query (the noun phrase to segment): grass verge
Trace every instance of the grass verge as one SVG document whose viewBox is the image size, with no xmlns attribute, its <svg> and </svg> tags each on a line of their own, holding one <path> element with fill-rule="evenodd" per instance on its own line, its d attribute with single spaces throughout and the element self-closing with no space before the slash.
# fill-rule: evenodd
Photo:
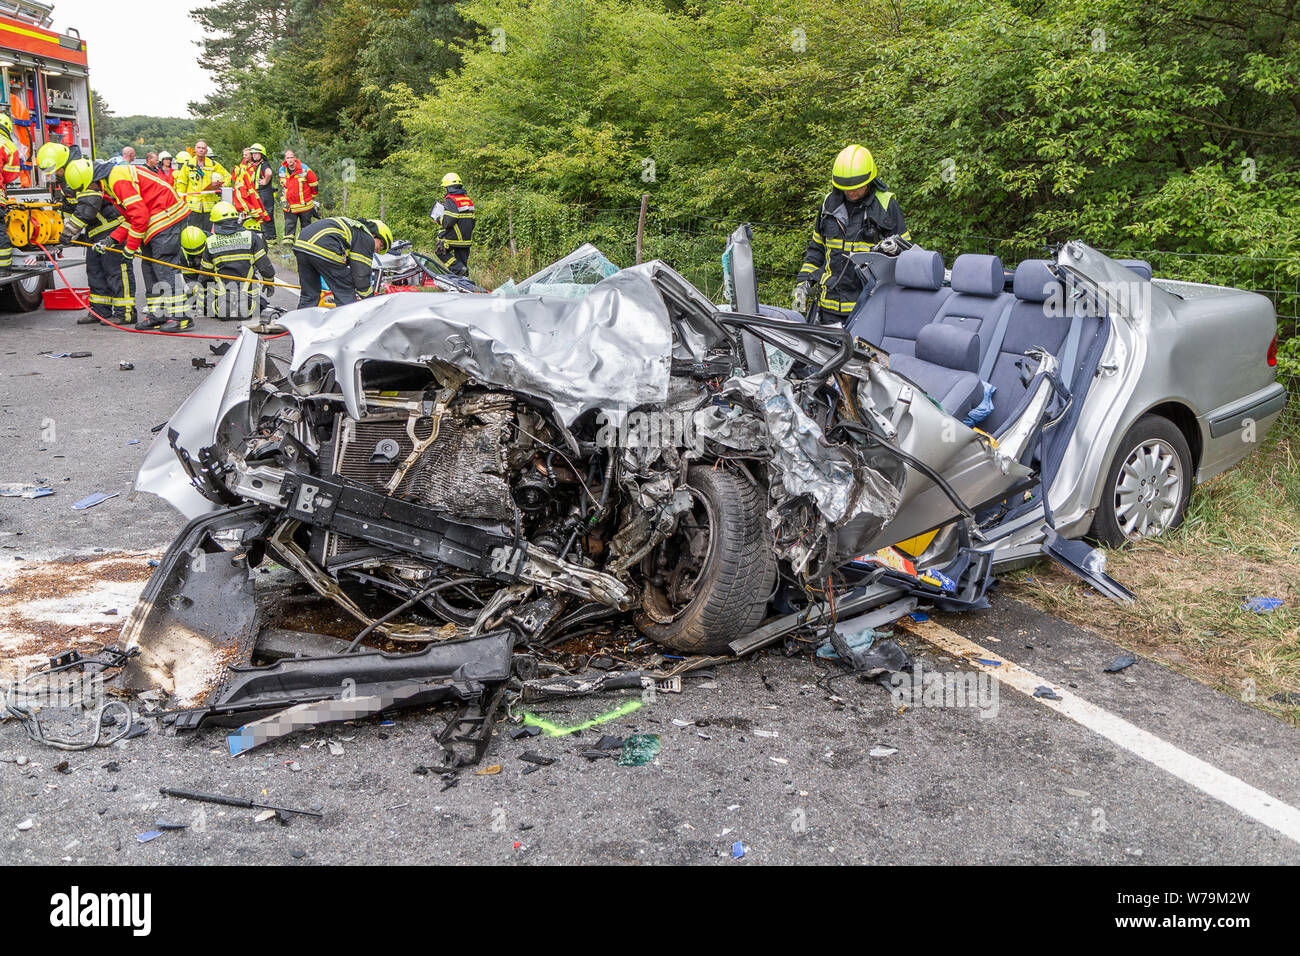
<svg viewBox="0 0 1300 956">
<path fill-rule="evenodd" d="M 1131 607 L 1112 603 L 1057 566 L 1044 564 L 1005 576 L 1002 587 L 1010 596 L 1086 628 L 1191 677 L 1300 725 L 1300 438 L 1285 436 L 1270 438 L 1258 452 L 1229 472 L 1194 490 L 1185 523 L 1171 535 L 1106 552 L 1109 572 L 1139 596 Z M 1248 597 L 1281 597 L 1283 605 L 1267 615 L 1241 609 Z"/>
</svg>

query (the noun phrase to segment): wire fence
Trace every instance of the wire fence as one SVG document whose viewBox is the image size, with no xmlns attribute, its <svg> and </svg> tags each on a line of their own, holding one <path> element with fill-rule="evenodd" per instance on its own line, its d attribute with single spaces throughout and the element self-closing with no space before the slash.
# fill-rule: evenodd
<svg viewBox="0 0 1300 956">
<path fill-rule="evenodd" d="M 1157 278 L 1212 284 L 1256 292 L 1269 298 L 1276 310 L 1283 357 L 1279 365 L 1279 379 L 1293 395 L 1300 391 L 1300 259 L 1282 256 L 1243 256 L 1131 248 L 1099 250 L 1115 258 L 1141 259 L 1150 263 Z M 598 208 L 566 206 L 557 217 L 552 209 L 515 212 L 504 206 L 496 215 L 490 215 L 481 236 L 487 249 L 504 246 L 509 234 L 531 265 L 541 266 L 571 251 L 583 242 L 591 242 L 619 266 L 635 262 L 639 207 Z M 721 257 L 727 238 L 742 221 L 683 214 L 650 206 L 643 235 L 643 260 L 663 259 L 716 302 L 722 298 Z M 754 234 L 753 247 L 761 301 L 788 304 L 811 231 L 811 217 L 808 223 L 749 222 Z M 948 263 L 964 251 L 997 254 L 1008 268 L 1025 259 L 1049 257 L 1053 245 L 975 235 L 918 235 L 924 246 L 940 251 Z M 1292 434 L 1300 433 L 1300 402 L 1289 400 L 1278 426 Z"/>
</svg>

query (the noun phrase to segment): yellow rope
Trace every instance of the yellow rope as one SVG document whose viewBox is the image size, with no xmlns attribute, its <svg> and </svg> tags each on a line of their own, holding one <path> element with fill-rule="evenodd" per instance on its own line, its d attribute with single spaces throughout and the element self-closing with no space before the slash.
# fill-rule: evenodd
<svg viewBox="0 0 1300 956">
<path fill-rule="evenodd" d="M 163 261 L 155 259 L 136 253 L 134 258 L 188 272 L 233 282 L 249 282 L 267 286 L 273 286 L 297 290 L 301 290 L 301 286 L 266 280 L 229 276 Z M 72 244 L 82 246 L 93 250 L 95 244 L 73 239 Z"/>
</svg>

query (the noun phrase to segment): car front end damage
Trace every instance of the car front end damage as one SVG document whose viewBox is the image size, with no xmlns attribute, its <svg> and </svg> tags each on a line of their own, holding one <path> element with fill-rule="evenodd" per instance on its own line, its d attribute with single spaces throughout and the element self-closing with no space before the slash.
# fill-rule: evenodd
<svg viewBox="0 0 1300 956">
<path fill-rule="evenodd" d="M 702 660 L 753 649 L 827 618 L 827 600 L 841 596 L 839 612 L 899 616 L 923 601 L 951 609 L 984 606 L 994 558 L 984 539 L 988 513 L 1036 485 L 1036 455 L 1064 402 L 1055 357 L 1032 349 L 1025 359 L 1026 401 L 997 440 L 949 415 L 914 383 L 889 368 L 887 355 L 839 330 L 749 312 L 721 311 L 665 264 L 601 268 L 561 294 L 407 295 L 285 315 L 293 355 L 247 330 L 159 434 L 140 472 L 136 488 L 161 496 L 192 520 L 158 568 L 124 628 L 125 644 L 140 650 L 127 675 L 130 686 L 164 691 L 178 705 L 177 727 L 231 718 L 267 719 L 296 707 L 322 720 L 321 703 L 346 696 L 339 680 L 364 671 L 364 707 L 343 707 L 348 715 L 451 698 L 479 706 L 464 719 L 482 731 L 491 686 L 538 673 L 528 655 L 596 628 L 631 628 L 672 653 Z M 272 608 L 253 582 L 271 567 L 279 587 L 309 590 L 352 620 L 343 653 L 260 667 L 247 663 Z"/>
</svg>

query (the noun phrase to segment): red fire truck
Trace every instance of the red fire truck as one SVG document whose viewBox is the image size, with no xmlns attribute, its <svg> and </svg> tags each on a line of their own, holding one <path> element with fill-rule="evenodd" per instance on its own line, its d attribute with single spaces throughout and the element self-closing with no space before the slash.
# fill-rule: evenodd
<svg viewBox="0 0 1300 956">
<path fill-rule="evenodd" d="M 53 6 L 33 0 L 0 0 L 0 108 L 12 118 L 20 157 L 21 175 L 19 185 L 10 188 L 9 235 L 15 246 L 13 274 L 0 278 L 0 311 L 29 311 L 41 306 L 43 290 L 49 288 L 52 268 L 33 243 L 38 240 L 47 245 L 57 216 L 49 212 L 50 185 L 34 164 L 36 152 L 45 142 L 58 141 L 68 146 L 73 155 L 94 159 L 94 137 L 86 44 L 75 29 L 53 30 Z"/>
</svg>

